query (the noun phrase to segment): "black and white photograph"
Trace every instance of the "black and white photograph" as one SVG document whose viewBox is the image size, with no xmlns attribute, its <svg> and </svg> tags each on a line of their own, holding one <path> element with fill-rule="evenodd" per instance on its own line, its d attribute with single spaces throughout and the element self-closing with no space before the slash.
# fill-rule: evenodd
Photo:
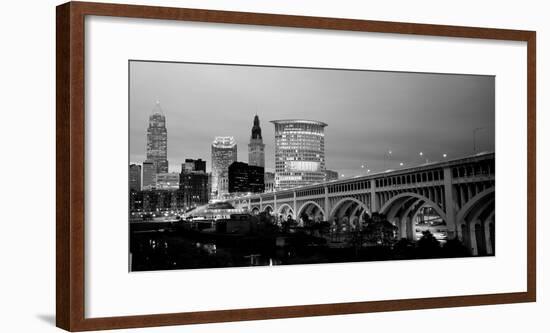
<svg viewBox="0 0 550 333">
<path fill-rule="evenodd" d="M 394 260 L 444 259 L 495 255 L 495 77 L 490 75 L 380 71 L 333 68 L 286 67 L 130 60 L 129 65 L 129 182 L 128 186 L 129 268 L 130 272 L 187 269 L 343 263 Z"/>
</svg>

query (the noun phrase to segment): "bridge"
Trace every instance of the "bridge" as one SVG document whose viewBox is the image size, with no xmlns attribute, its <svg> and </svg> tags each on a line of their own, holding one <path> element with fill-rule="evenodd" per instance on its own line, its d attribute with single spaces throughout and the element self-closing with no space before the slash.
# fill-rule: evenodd
<svg viewBox="0 0 550 333">
<path fill-rule="evenodd" d="M 361 176 L 283 190 L 240 197 L 229 200 L 236 208 L 247 209 L 254 214 L 264 211 L 284 218 L 289 217 L 297 219 L 306 214 L 311 221 L 349 221 L 349 223 L 363 223 L 367 214 L 378 213 L 383 214 L 397 229 L 400 237 L 415 240 L 415 220 L 422 208 L 431 207 L 439 216 L 446 226 L 448 239 L 458 238 L 471 251 L 472 255 L 494 254 L 495 238 L 495 153 L 480 153 L 473 156 L 424 164 L 419 166 Z"/>
</svg>

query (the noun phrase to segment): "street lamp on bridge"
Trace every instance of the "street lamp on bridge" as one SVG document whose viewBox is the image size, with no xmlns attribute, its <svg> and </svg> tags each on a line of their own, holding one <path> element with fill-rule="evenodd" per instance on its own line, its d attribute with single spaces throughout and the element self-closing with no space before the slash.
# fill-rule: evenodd
<svg viewBox="0 0 550 333">
<path fill-rule="evenodd" d="M 363 169 L 367 168 L 366 171 L 367 174 L 371 172 L 370 171 L 372 170 L 368 169 L 368 165 L 363 165 L 365 164 L 361 165 L 362 170 Z"/>
<path fill-rule="evenodd" d="M 419 152 L 419 156 L 421 157 L 422 160 L 424 158 L 424 154 L 421 150 L 421 152 Z M 429 162 L 428 158 L 425 158 L 425 163 L 428 163 Z"/>
</svg>

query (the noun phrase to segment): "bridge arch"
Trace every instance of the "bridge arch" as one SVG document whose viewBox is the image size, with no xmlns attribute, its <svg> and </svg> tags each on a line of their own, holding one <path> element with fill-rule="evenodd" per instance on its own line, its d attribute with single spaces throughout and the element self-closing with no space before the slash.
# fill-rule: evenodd
<svg viewBox="0 0 550 333">
<path fill-rule="evenodd" d="M 410 198 L 404 203 L 407 208 L 400 216 L 393 218 L 388 218 L 392 224 L 397 227 L 400 238 L 405 238 L 415 240 L 416 236 L 414 220 L 415 217 L 420 210 L 427 205 L 423 200 L 415 197 Z"/>
<path fill-rule="evenodd" d="M 312 210 L 312 208 L 316 208 L 318 212 L 322 213 L 323 218 L 326 218 L 326 214 L 324 210 L 317 202 L 312 201 L 308 201 L 304 203 L 303 203 L 298 210 L 297 215 L 296 213 L 296 218 L 300 218 L 301 217 L 303 212 L 307 212 Z"/>
<path fill-rule="evenodd" d="M 495 204 L 494 197 L 495 187 L 493 186 L 477 194 L 464 205 L 457 214 L 457 226 L 459 237 L 470 250 L 473 255 L 485 255 L 494 253 L 494 228 L 495 224 L 494 219 Z"/>
<path fill-rule="evenodd" d="M 483 200 L 487 198 L 490 195 L 494 195 L 495 189 L 494 185 L 493 187 L 488 188 L 481 192 L 476 195 L 467 202 L 460 210 L 457 214 L 457 223 L 464 223 L 464 220 L 471 210 Z"/>
<path fill-rule="evenodd" d="M 263 211 L 269 214 L 272 214 L 274 210 L 272 206 L 268 204 L 263 207 Z"/>
<path fill-rule="evenodd" d="M 370 215 L 370 211 L 366 204 L 355 198 L 351 197 L 346 197 L 339 200 L 333 207 L 328 220 L 333 220 L 338 214 L 338 217 L 342 217 L 346 212 L 353 208 L 352 214 L 349 216 L 350 220 L 359 213 L 358 218 L 359 222 L 364 212 Z"/>
<path fill-rule="evenodd" d="M 424 202 L 423 206 L 429 206 L 433 208 L 446 223 L 447 221 L 447 215 L 440 206 L 433 201 L 422 195 L 412 192 L 403 192 L 392 197 L 386 202 L 380 210 L 380 213 L 384 214 L 388 216 L 388 218 L 393 218 L 394 216 L 389 216 L 388 214 L 390 211 L 392 215 L 396 214 L 398 209 L 397 208 L 402 207 L 405 202 L 409 199 L 415 198 L 423 201 Z M 413 202 L 418 203 L 418 201 L 416 200 Z"/>
<path fill-rule="evenodd" d="M 295 217 L 293 208 L 288 203 L 284 203 L 278 207 L 278 211 L 277 214 L 278 216 L 282 215 L 284 219 L 285 219 L 290 216 L 291 217 L 294 219 Z"/>
</svg>

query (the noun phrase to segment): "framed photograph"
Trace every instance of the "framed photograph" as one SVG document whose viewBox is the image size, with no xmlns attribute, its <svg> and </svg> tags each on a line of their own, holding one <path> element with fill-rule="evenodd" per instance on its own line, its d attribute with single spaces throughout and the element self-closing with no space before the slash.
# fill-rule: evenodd
<svg viewBox="0 0 550 333">
<path fill-rule="evenodd" d="M 129 5 L 70 2 L 57 7 L 57 326 L 72 331 L 188 324 L 526 302 L 536 301 L 535 136 L 536 32 L 526 31 Z"/>
</svg>

